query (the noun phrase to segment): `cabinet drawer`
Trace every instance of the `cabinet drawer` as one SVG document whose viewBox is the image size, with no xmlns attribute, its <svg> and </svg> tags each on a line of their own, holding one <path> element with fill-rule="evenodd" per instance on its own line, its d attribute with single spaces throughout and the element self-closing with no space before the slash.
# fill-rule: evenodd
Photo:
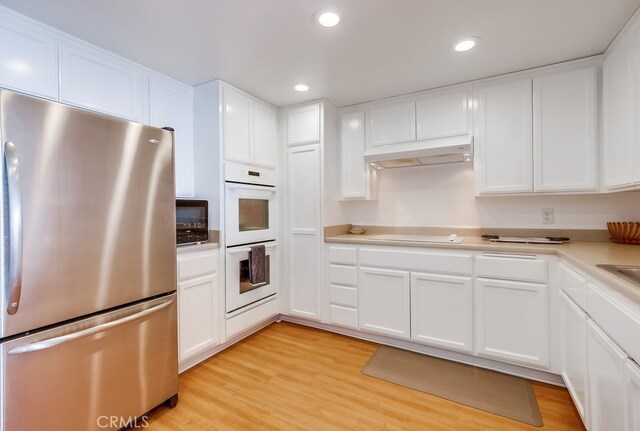
<svg viewBox="0 0 640 431">
<path fill-rule="evenodd" d="M 360 266 L 383 268 L 389 268 L 401 270 L 416 270 L 422 272 L 429 272 L 444 273 L 466 275 L 471 275 L 472 271 L 472 256 L 468 254 L 462 254 L 442 252 L 434 252 L 390 250 L 366 249 L 364 248 L 360 250 Z"/>
<path fill-rule="evenodd" d="M 331 285 L 330 288 L 330 300 L 331 304 L 341 305 L 351 307 L 357 307 L 357 289 L 348 287 L 339 286 L 335 286 Z"/>
<path fill-rule="evenodd" d="M 338 305 L 330 305 L 330 320 L 332 324 L 353 328 L 357 328 L 358 324 L 358 317 L 357 310 L 352 308 L 345 307 Z"/>
<path fill-rule="evenodd" d="M 331 283 L 349 286 L 357 286 L 357 271 L 356 267 L 349 266 L 335 265 L 330 265 L 329 274 L 329 279 Z"/>
<path fill-rule="evenodd" d="M 355 248 L 329 246 L 329 263 L 337 264 L 350 265 L 357 265 L 357 249 Z"/>
<path fill-rule="evenodd" d="M 543 283 L 547 281 L 547 264 L 546 260 L 540 259 L 534 255 L 520 254 L 506 254 L 487 253 L 476 258 L 476 275 L 480 277 L 495 278 L 522 281 L 539 282 Z"/>
<path fill-rule="evenodd" d="M 178 280 L 183 280 L 192 278 L 216 272 L 218 268 L 218 251 L 204 251 L 188 253 L 178 256 Z"/>
<path fill-rule="evenodd" d="M 268 301 L 232 317 L 228 318 L 226 321 L 226 335 L 227 339 L 241 333 L 262 322 L 264 322 L 278 314 L 278 302 L 277 298 L 273 298 L 272 300 Z"/>
<path fill-rule="evenodd" d="M 576 304 L 584 310 L 586 307 L 586 299 L 587 283 L 585 279 L 572 269 L 560 262 L 559 269 L 560 287 Z"/>
</svg>

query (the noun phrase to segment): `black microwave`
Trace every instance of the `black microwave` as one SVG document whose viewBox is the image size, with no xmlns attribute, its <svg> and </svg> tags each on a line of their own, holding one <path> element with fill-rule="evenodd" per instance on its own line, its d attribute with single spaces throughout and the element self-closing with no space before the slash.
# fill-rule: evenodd
<svg viewBox="0 0 640 431">
<path fill-rule="evenodd" d="M 208 241 L 208 201 L 204 200 L 176 199 L 176 241 L 177 245 L 183 245 Z"/>
</svg>

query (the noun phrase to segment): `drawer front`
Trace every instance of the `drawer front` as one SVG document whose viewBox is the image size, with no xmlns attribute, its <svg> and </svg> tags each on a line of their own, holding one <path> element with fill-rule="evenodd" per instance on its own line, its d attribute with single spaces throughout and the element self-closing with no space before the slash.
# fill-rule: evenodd
<svg viewBox="0 0 640 431">
<path fill-rule="evenodd" d="M 332 324 L 353 328 L 357 329 L 358 325 L 358 317 L 357 310 L 352 308 L 340 306 L 341 305 L 330 305 L 330 319 Z"/>
<path fill-rule="evenodd" d="M 240 314 L 234 316 L 226 320 L 226 335 L 227 339 L 239 334 L 248 329 L 277 315 L 278 313 L 278 302 L 277 297 L 269 301 L 252 308 Z"/>
<path fill-rule="evenodd" d="M 357 307 L 357 289 L 348 287 L 339 286 L 335 286 L 331 285 L 330 288 L 330 300 L 331 304 L 340 305 L 350 307 Z"/>
<path fill-rule="evenodd" d="M 587 281 L 575 271 L 562 263 L 560 263 L 559 267 L 560 287 L 578 306 L 584 310 L 586 307 Z"/>
<path fill-rule="evenodd" d="M 389 268 L 401 270 L 415 270 L 423 272 L 431 272 L 455 274 L 468 275 L 472 275 L 472 255 L 466 254 L 429 252 L 392 250 L 364 249 L 360 250 L 360 266 L 383 268 Z"/>
<path fill-rule="evenodd" d="M 591 283 L 588 283 L 587 294 L 587 313 L 604 332 L 610 337 L 633 359 L 637 362 L 640 362 L 640 340 L 637 335 L 640 334 L 640 307 L 635 304 L 630 304 L 620 305 L 610 292 L 606 292 L 601 288 Z"/>
<path fill-rule="evenodd" d="M 329 277 L 330 283 L 335 284 L 350 286 L 357 286 L 357 271 L 356 267 L 336 265 L 330 265 L 329 272 Z"/>
<path fill-rule="evenodd" d="M 329 263 L 335 264 L 350 265 L 357 265 L 357 248 L 345 247 L 329 246 Z"/>
<path fill-rule="evenodd" d="M 505 254 L 486 253 L 476 258 L 476 276 L 481 277 L 545 283 L 548 277 L 547 270 L 547 261 L 533 255 Z"/>
<path fill-rule="evenodd" d="M 215 273 L 218 269 L 218 251 L 202 251 L 200 252 L 186 253 L 178 256 L 178 279 L 180 281 L 208 274 Z"/>
</svg>

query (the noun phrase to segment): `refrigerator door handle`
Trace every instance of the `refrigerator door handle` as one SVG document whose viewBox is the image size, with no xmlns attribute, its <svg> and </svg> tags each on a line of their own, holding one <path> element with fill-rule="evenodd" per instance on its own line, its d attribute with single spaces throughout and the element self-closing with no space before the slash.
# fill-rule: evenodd
<svg viewBox="0 0 640 431">
<path fill-rule="evenodd" d="M 18 310 L 20 300 L 22 283 L 22 257 L 23 252 L 22 245 L 23 240 L 22 229 L 23 225 L 22 214 L 22 201 L 21 196 L 20 173 L 17 150 L 15 144 L 9 141 L 5 143 L 4 148 L 5 170 L 7 179 L 9 236 L 8 279 L 7 304 L 7 314 L 14 315 Z"/>
<path fill-rule="evenodd" d="M 76 332 L 25 345 L 17 346 L 6 353 L 9 355 L 17 355 L 47 349 L 88 336 L 103 332 L 150 315 L 166 308 L 173 304 L 174 300 L 168 300 L 160 304 L 137 313 L 109 322 L 93 327 Z"/>
</svg>

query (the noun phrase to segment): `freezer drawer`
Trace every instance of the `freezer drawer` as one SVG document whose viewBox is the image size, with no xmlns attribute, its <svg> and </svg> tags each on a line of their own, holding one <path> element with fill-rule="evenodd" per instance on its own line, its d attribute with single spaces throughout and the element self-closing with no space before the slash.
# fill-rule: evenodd
<svg viewBox="0 0 640 431">
<path fill-rule="evenodd" d="M 0 366 L 2 370 L 2 403 L 0 431 L 31 431 L 35 430 L 62 431 L 75 431 L 117 429 L 122 426 L 121 418 L 127 419 L 141 415 L 176 394 L 178 377 L 176 293 L 170 295 L 0 344 Z M 114 427 L 108 427 L 112 417 L 118 418 Z"/>
</svg>

